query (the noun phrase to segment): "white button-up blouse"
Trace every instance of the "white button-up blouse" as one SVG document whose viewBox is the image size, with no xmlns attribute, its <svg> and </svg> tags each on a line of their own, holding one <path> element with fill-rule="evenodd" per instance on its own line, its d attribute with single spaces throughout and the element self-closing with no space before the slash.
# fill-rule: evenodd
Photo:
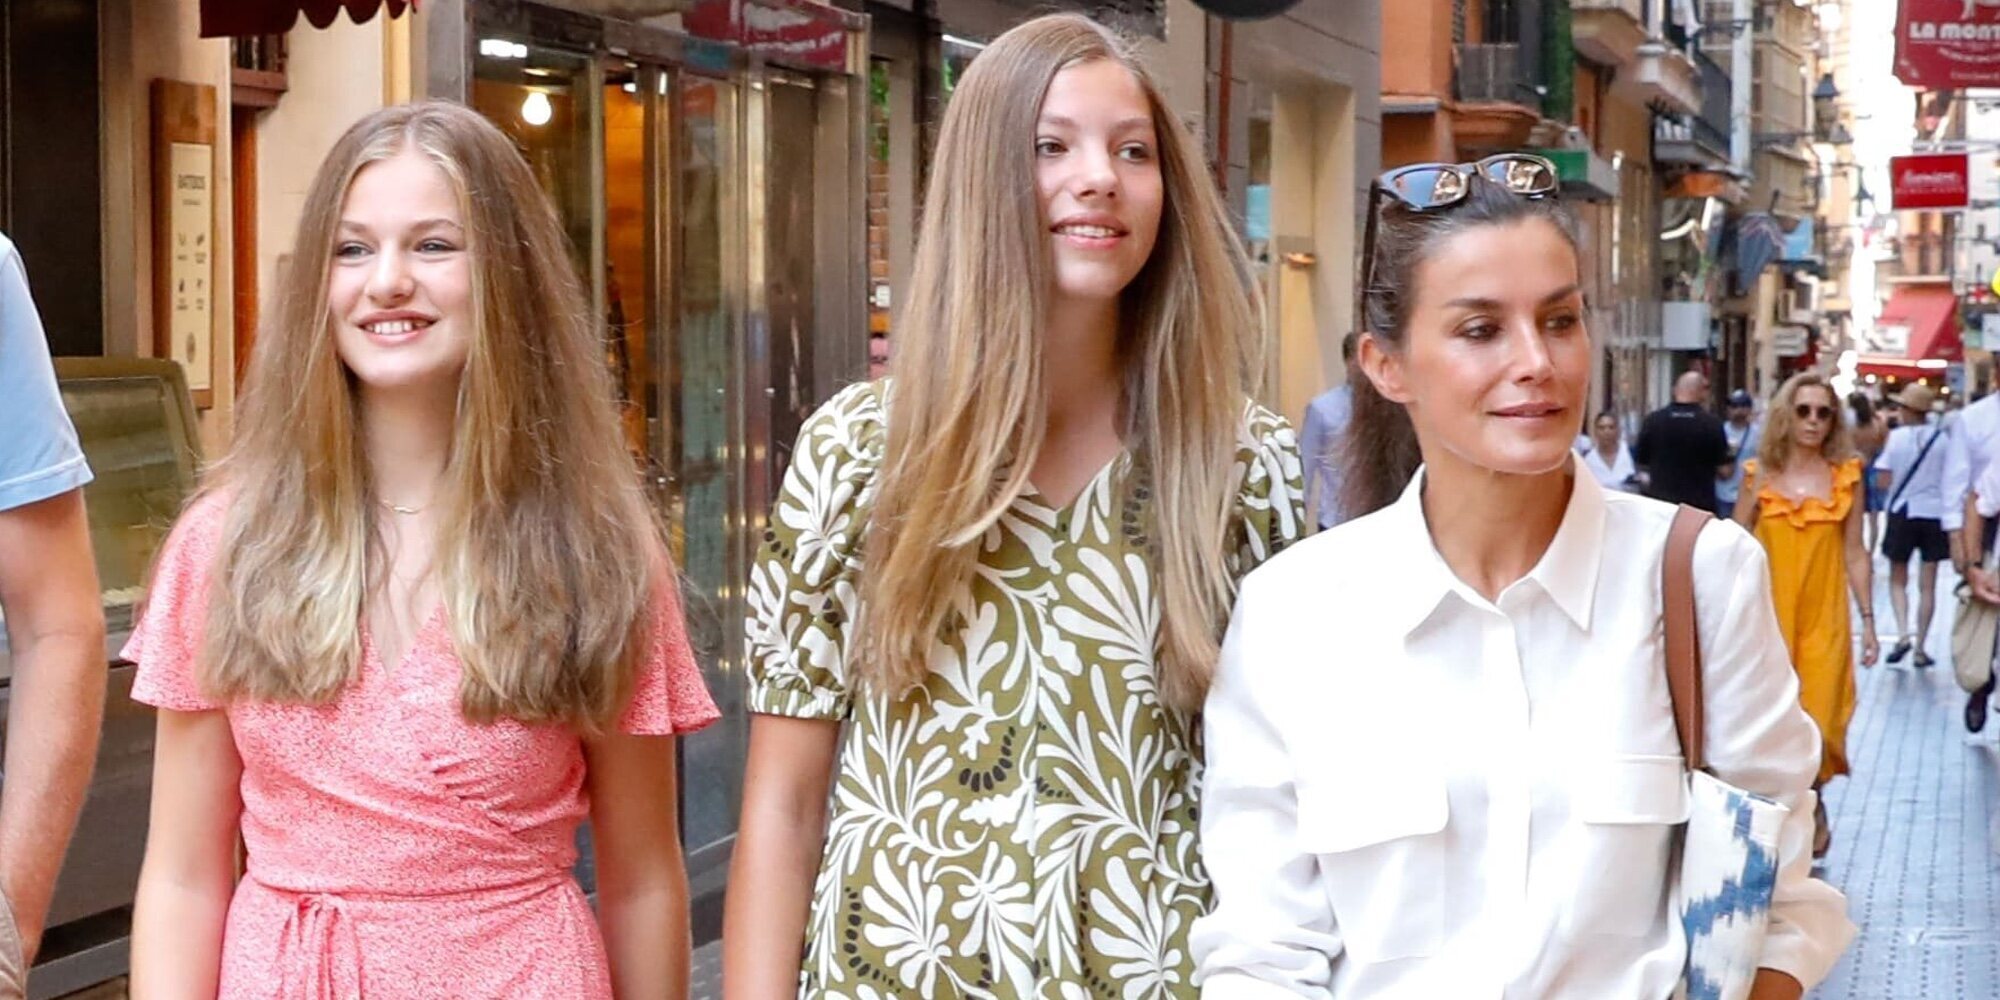
<svg viewBox="0 0 2000 1000">
<path fill-rule="evenodd" d="M 1689 802 L 1662 654 L 1661 560 L 1673 506 L 1606 490 L 1578 468 L 1568 510 L 1537 568 L 1490 602 L 1457 579 L 1435 551 L 1421 507 L 1422 474 L 1395 505 L 1292 546 L 1245 579 L 1204 716 L 1207 765 L 1202 804 L 1202 846 L 1217 905 L 1191 932 L 1204 1000 L 1292 997 L 1553 1000 L 1661 1000 L 1673 989 L 1685 957 L 1685 938 L 1671 909 L 1672 850 Z M 1711 769 L 1724 780 L 1789 805 L 1764 965 L 1812 986 L 1826 975 L 1854 933 L 1840 893 L 1809 875 L 1819 734 L 1797 703 L 1797 685 L 1773 610 L 1765 553 L 1732 522 L 1706 527 L 1694 555 Z"/>
</svg>

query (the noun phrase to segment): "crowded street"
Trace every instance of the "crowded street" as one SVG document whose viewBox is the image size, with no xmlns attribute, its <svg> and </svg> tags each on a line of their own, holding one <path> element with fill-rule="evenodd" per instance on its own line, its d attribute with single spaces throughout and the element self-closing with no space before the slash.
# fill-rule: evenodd
<svg viewBox="0 0 2000 1000">
<path fill-rule="evenodd" d="M 0 1000 L 2000 1000 L 2000 593 L 2000 0 L 0 0 Z"/>
</svg>

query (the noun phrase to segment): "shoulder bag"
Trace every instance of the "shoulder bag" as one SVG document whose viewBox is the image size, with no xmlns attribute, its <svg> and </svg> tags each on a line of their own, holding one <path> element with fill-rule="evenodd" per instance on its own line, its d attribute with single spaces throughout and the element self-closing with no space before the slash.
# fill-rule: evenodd
<svg viewBox="0 0 2000 1000">
<path fill-rule="evenodd" d="M 1992 676 L 1996 639 L 2000 639 L 2000 607 L 1981 600 L 1972 593 L 1970 583 L 1962 578 L 1955 589 L 1958 607 L 1952 630 L 1951 645 L 1956 680 L 1964 691 L 1970 694 L 1983 690 Z M 1995 559 L 1990 550 L 1982 559 L 1982 567 L 1990 572 L 1995 568 Z"/>
<path fill-rule="evenodd" d="M 1693 557 L 1696 539 L 1713 516 L 1683 504 L 1670 528 L 1663 568 L 1664 645 L 1671 700 L 1689 782 L 1689 814 L 1682 838 L 1673 897 L 1686 937 L 1687 959 L 1673 1000 L 1744 1000 L 1749 996 L 1761 961 L 1779 863 L 1779 835 L 1789 810 L 1777 801 L 1733 786 L 1710 773 L 1705 763 L 1703 677 L 1693 582 Z"/>
</svg>

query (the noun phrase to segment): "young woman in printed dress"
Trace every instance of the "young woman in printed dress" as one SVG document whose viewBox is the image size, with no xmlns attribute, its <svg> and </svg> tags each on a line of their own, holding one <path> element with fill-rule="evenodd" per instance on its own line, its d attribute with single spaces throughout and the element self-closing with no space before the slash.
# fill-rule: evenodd
<svg viewBox="0 0 2000 1000">
<path fill-rule="evenodd" d="M 731 998 L 1192 996 L 1186 933 L 1209 899 L 1195 834 L 1199 757 L 1189 723 L 1206 687 L 1237 576 L 1300 534 L 1300 467 L 1290 429 L 1245 398 L 1257 322 L 1241 251 L 1194 142 L 1123 41 L 1080 15 L 1038 18 L 1001 36 L 971 63 L 944 117 L 912 285 L 889 380 L 846 389 L 804 429 L 750 584 L 750 752 L 725 927 L 725 988 Z"/>
<path fill-rule="evenodd" d="M 716 718 L 685 641 L 673 570 L 623 444 L 597 336 L 555 212 L 509 139 L 468 108 L 430 101 L 372 113 L 339 139 L 311 183 L 276 317 L 257 348 L 232 451 L 173 529 L 126 656 L 139 664 L 133 697 L 160 708 L 150 833 L 135 907 L 132 979 L 135 997 L 312 998 L 585 998 L 685 996 L 689 948 L 685 876 L 678 841 L 673 737 Z M 596 917 L 572 874 L 577 829 L 590 818 L 599 879 Z M 241 881 L 234 870 L 239 833 L 248 855 Z"/>
<path fill-rule="evenodd" d="M 1517 997 L 1541 1000 L 1662 1000 L 1672 993 L 1686 958 L 1686 941 L 1672 904 L 1677 832 L 1691 807 L 1662 650 L 1662 558 L 1673 506 L 1601 487 L 1570 448 L 1586 408 L 1596 350 L 1588 330 L 1578 243 L 1548 160 L 1514 153 L 1473 163 L 1398 167 L 1377 181 L 1360 356 L 1345 508 L 1361 515 L 1284 552 L 1245 579 L 1203 717 L 1207 762 L 1201 829 L 1217 903 L 1191 936 L 1207 1000 Z M 1753 1000 L 1795 1000 L 1829 971 L 1852 932 L 1839 893 L 1811 877 L 1807 844 L 1817 747 L 1771 610 L 1763 551 L 1735 525 L 1710 521 L 1693 553 L 1705 693 L 1707 761 L 1720 778 L 1791 806 Z"/>
</svg>

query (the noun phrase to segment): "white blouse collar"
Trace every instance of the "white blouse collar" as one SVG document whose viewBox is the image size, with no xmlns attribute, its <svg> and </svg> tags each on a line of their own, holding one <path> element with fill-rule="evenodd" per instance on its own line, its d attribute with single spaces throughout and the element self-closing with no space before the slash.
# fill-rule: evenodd
<svg viewBox="0 0 2000 1000">
<path fill-rule="evenodd" d="M 1425 470 L 1420 467 L 1399 499 L 1383 511 L 1381 540 L 1388 566 L 1402 566 L 1395 578 L 1403 582 L 1384 609 L 1386 620 L 1406 635 L 1427 621 L 1447 596 L 1454 595 L 1474 607 L 1491 609 L 1494 605 L 1455 576 L 1437 551 L 1423 513 L 1422 498 Z M 1601 562 L 1607 510 L 1603 489 L 1572 455 L 1570 472 L 1573 483 L 1569 502 L 1557 532 L 1537 565 L 1509 590 L 1531 580 L 1580 628 L 1589 629 Z M 1467 497 L 1464 502 L 1479 502 L 1477 497 Z"/>
</svg>

